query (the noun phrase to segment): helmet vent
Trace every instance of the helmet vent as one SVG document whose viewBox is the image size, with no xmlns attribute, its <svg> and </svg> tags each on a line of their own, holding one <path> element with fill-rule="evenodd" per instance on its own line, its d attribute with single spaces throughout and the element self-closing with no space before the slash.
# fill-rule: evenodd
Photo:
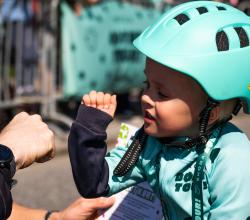
<svg viewBox="0 0 250 220">
<path fill-rule="evenodd" d="M 196 8 L 199 13 L 199 14 L 203 14 L 208 12 L 208 9 L 204 7 L 200 7 Z"/>
<path fill-rule="evenodd" d="M 180 25 L 181 25 L 188 21 L 189 20 L 190 20 L 188 16 L 185 14 L 180 14 L 178 15 L 174 18 Z"/>
<path fill-rule="evenodd" d="M 229 50 L 229 41 L 227 36 L 225 32 L 223 31 L 221 31 L 217 33 L 216 36 L 216 42 L 218 51 L 225 51 Z"/>
<path fill-rule="evenodd" d="M 245 30 L 241 27 L 238 27 L 234 28 L 238 35 L 240 40 L 240 46 L 241 48 L 249 46 L 249 39 Z"/>
<path fill-rule="evenodd" d="M 223 11 L 221 10 L 226 10 L 226 8 L 221 6 L 217 6 L 218 10 Z"/>
</svg>

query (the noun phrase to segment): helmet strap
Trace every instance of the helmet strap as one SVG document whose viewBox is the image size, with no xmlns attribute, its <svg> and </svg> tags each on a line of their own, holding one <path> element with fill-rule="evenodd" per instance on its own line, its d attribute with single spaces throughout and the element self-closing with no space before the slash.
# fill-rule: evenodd
<svg viewBox="0 0 250 220">
<path fill-rule="evenodd" d="M 146 140 L 148 136 L 144 131 L 144 127 L 142 126 L 137 133 L 132 139 L 132 143 L 128 146 L 128 148 L 126 152 L 114 170 L 113 174 L 116 176 L 123 176 L 127 173 L 128 173 L 131 168 L 133 168 L 136 163 L 143 148 L 145 146 Z"/>
<path fill-rule="evenodd" d="M 173 138 L 160 138 L 160 141 L 167 146 L 171 147 L 186 148 L 184 149 L 191 148 L 194 146 L 197 146 L 197 150 L 200 151 L 204 148 L 201 149 L 201 146 L 205 146 L 208 140 L 210 135 L 214 129 L 221 125 L 221 123 L 211 127 L 212 128 L 207 129 L 209 120 L 210 114 L 214 107 L 218 106 L 219 104 L 220 103 L 210 98 L 208 98 L 206 105 L 200 114 L 199 127 L 199 136 L 197 137 L 182 141 L 177 141 Z"/>
<path fill-rule="evenodd" d="M 240 99 L 238 99 L 234 109 L 233 111 L 233 115 L 235 115 L 236 116 L 239 112 L 242 107 L 242 103 Z"/>
<path fill-rule="evenodd" d="M 210 98 L 208 98 L 205 108 L 201 111 L 200 115 L 199 126 L 199 135 L 201 142 L 201 144 L 205 145 L 207 143 L 208 139 L 207 129 L 210 116 L 211 112 L 215 107 L 219 105 L 219 102 L 214 100 Z"/>
</svg>

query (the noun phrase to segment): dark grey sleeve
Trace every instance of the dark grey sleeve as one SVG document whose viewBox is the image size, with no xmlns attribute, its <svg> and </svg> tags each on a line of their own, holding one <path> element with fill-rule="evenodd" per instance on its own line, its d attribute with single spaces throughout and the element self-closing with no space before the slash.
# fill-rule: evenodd
<svg viewBox="0 0 250 220">
<path fill-rule="evenodd" d="M 107 136 L 106 131 L 108 124 L 112 121 L 112 117 L 105 113 L 99 110 L 94 108 L 82 105 L 79 107 L 78 114 L 76 120 L 72 125 L 68 141 L 68 146 L 69 154 L 74 180 L 78 190 L 81 195 L 86 198 L 97 197 L 107 195 L 109 189 L 108 185 L 109 169 L 104 157 L 105 157 L 107 151 L 106 140 Z"/>
<path fill-rule="evenodd" d="M 9 170 L 5 168 L 1 168 L 0 171 L 0 219 L 2 220 L 6 219 L 10 216 L 12 208 L 12 197 L 10 189 L 11 187 L 11 175 Z"/>
</svg>

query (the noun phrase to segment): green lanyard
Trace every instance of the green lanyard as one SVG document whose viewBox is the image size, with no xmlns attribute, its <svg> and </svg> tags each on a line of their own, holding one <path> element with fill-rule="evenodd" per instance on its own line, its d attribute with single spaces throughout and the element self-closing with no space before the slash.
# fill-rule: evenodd
<svg viewBox="0 0 250 220">
<path fill-rule="evenodd" d="M 198 156 L 194 173 L 193 183 L 192 198 L 192 220 L 203 220 L 203 193 L 202 183 L 204 172 L 203 173 L 205 166 L 206 162 L 209 157 L 211 150 L 210 148 L 209 152 L 204 152 Z M 163 199 L 162 198 L 162 193 L 161 189 L 159 189 L 160 197 L 164 219 L 169 219 L 168 216 L 167 211 L 167 207 Z M 158 165 L 157 163 L 158 170 L 158 174 L 159 172 L 159 163 L 160 159 L 158 154 Z"/>
<path fill-rule="evenodd" d="M 221 126 L 214 131 L 212 138 L 214 138 L 214 141 L 211 140 L 211 136 L 207 144 L 206 143 L 206 147 L 202 153 L 198 156 L 195 167 L 193 180 L 192 197 L 192 220 L 203 220 L 204 218 L 203 205 L 203 183 L 204 169 L 213 147 L 214 146 L 218 136 L 220 136 L 221 128 Z M 209 145 L 211 146 L 207 146 L 207 145 Z"/>
<path fill-rule="evenodd" d="M 209 156 L 209 155 L 205 152 L 198 156 L 194 173 L 193 185 L 192 196 L 192 220 L 203 220 L 203 190 L 202 183 L 204 172 L 203 173 L 205 166 L 206 162 Z"/>
</svg>

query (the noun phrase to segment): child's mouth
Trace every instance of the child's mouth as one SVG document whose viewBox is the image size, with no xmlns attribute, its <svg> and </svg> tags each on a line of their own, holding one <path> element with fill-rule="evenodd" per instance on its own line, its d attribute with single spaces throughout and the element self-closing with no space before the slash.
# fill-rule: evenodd
<svg viewBox="0 0 250 220">
<path fill-rule="evenodd" d="M 155 119 L 149 112 L 145 111 L 144 117 L 144 121 L 147 123 L 151 123 L 155 121 Z"/>
</svg>

